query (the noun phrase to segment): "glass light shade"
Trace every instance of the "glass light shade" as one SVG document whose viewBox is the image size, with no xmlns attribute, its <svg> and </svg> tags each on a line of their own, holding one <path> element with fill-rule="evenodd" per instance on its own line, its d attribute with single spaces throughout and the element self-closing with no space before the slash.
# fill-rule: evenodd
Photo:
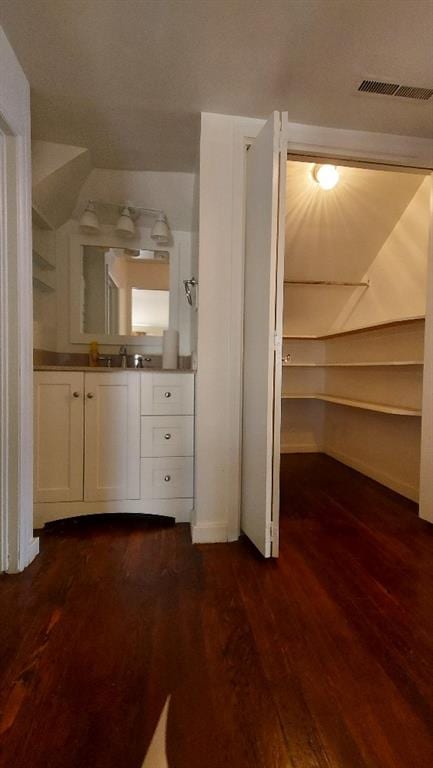
<svg viewBox="0 0 433 768">
<path fill-rule="evenodd" d="M 156 220 L 151 233 L 151 238 L 160 244 L 165 244 L 169 242 L 170 231 L 164 215 L 160 214 Z"/>
<path fill-rule="evenodd" d="M 334 165 L 322 164 L 324 165 L 315 165 L 313 173 L 315 179 L 322 189 L 327 190 L 333 189 L 337 184 L 339 180 L 340 176 L 336 166 Z"/>
<path fill-rule="evenodd" d="M 122 210 L 116 225 L 116 231 L 119 235 L 130 238 L 135 235 L 135 226 L 130 214 L 129 208 L 125 207 Z"/>
<path fill-rule="evenodd" d="M 98 234 L 100 231 L 100 226 L 97 215 L 96 216 L 95 205 L 90 201 L 81 217 L 79 224 L 81 230 L 88 234 Z"/>
</svg>

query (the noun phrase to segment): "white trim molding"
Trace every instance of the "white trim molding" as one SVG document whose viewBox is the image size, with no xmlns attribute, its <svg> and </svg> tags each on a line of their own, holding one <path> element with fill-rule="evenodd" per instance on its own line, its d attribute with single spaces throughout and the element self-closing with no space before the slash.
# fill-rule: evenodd
<svg viewBox="0 0 433 768">
<path fill-rule="evenodd" d="M 423 395 L 422 412 L 421 463 L 420 480 L 420 516 L 433 523 L 433 174 L 431 178 L 430 203 L 430 261 L 428 273 L 427 302 L 424 345 Z"/>
<path fill-rule="evenodd" d="M 2 481 L 0 499 L 1 503 L 2 529 L 5 540 L 2 547 L 2 569 L 12 572 L 20 571 L 30 563 L 38 552 L 38 541 L 33 536 L 33 449 L 32 426 L 32 264 L 31 241 L 31 171 L 30 148 L 30 96 L 28 82 L 2 29 L 0 27 L 0 129 L 3 136 L 2 159 L 1 229 L 5 234 L 0 244 L 1 276 L 0 324 L 2 328 L 0 410 L 2 429 L 0 442 Z"/>
<path fill-rule="evenodd" d="M 191 526 L 192 542 L 194 544 L 201 544 L 227 542 L 228 540 L 227 527 L 226 523 L 205 522 Z"/>
</svg>

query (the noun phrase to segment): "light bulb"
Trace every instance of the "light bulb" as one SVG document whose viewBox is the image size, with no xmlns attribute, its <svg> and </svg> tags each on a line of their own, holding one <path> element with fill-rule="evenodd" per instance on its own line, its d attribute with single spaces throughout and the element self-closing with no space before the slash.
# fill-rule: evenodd
<svg viewBox="0 0 433 768">
<path fill-rule="evenodd" d="M 327 190 L 333 189 L 338 183 L 340 176 L 336 166 L 328 164 L 314 165 L 313 176 L 322 189 Z"/>
</svg>

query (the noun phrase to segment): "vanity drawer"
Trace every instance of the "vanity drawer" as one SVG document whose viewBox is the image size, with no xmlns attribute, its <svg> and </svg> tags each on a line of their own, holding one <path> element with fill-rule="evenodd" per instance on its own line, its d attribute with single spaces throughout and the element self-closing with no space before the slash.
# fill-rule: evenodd
<svg viewBox="0 0 433 768">
<path fill-rule="evenodd" d="M 141 499 L 193 498 L 193 458 L 180 457 L 182 458 L 145 458 L 141 459 Z"/>
<path fill-rule="evenodd" d="M 193 416 L 187 415 L 175 416 L 141 416 L 141 457 L 158 457 L 173 456 L 184 457 L 193 455 Z"/>
<path fill-rule="evenodd" d="M 194 411 L 194 374 L 148 374 L 141 374 L 141 414 L 146 415 L 192 415 Z"/>
</svg>

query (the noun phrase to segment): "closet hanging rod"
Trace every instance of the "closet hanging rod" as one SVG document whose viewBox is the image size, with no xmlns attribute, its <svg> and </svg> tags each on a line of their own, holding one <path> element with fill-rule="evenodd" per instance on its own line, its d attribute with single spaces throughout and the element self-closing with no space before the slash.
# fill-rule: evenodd
<svg viewBox="0 0 433 768">
<path fill-rule="evenodd" d="M 284 284 L 297 285 L 308 285 L 331 286 L 356 287 L 369 287 L 371 282 L 367 281 L 360 282 L 338 281 L 311 280 L 284 280 Z"/>
</svg>

